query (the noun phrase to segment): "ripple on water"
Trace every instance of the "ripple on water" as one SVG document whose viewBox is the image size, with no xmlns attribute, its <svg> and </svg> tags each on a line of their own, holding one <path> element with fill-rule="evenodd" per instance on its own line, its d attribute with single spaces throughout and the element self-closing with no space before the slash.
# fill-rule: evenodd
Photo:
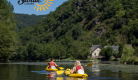
<svg viewBox="0 0 138 80">
<path fill-rule="evenodd" d="M 106 80 L 108 79 L 119 80 L 123 78 L 117 78 L 105 77 L 99 77 L 99 79 L 106 79 Z"/>
<path fill-rule="evenodd" d="M 138 66 L 136 65 L 115 65 L 111 64 L 113 65 L 109 64 L 96 64 L 99 65 L 99 69 L 102 70 L 111 70 L 113 72 L 117 72 L 121 71 L 128 72 L 133 72 L 138 73 Z"/>
<path fill-rule="evenodd" d="M 51 72 L 46 71 L 47 70 L 43 70 L 41 71 L 32 71 L 30 72 L 34 72 L 38 74 L 51 74 Z M 54 74 L 56 74 L 56 72 L 52 72 Z"/>
</svg>

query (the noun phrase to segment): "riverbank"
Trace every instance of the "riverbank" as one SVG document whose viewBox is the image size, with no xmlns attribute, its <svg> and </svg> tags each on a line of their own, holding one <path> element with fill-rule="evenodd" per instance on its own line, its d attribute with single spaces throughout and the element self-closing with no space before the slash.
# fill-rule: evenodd
<svg viewBox="0 0 138 80">
<path fill-rule="evenodd" d="M 50 58 L 46 60 L 0 60 L 0 62 L 3 62 L 1 63 L 6 62 L 16 61 L 19 62 L 25 62 L 23 61 L 28 62 L 41 62 L 45 61 L 46 62 L 50 62 L 52 60 Z M 93 61 L 91 62 L 97 61 L 95 62 L 100 61 L 102 60 L 94 59 L 89 59 L 85 60 L 75 59 L 66 58 L 68 59 L 59 59 L 61 60 L 57 59 L 54 59 L 55 62 L 62 61 L 77 61 L 75 60 L 84 61 Z"/>
<path fill-rule="evenodd" d="M 75 60 L 84 61 L 101 61 L 97 59 L 90 59 L 90 58 L 86 60 L 74 59 L 66 58 L 68 59 L 59 59 L 61 60 L 57 59 L 54 59 L 54 61 L 77 61 Z M 44 60 L 47 61 L 52 61 L 50 59 L 46 59 L 48 60 Z"/>
</svg>

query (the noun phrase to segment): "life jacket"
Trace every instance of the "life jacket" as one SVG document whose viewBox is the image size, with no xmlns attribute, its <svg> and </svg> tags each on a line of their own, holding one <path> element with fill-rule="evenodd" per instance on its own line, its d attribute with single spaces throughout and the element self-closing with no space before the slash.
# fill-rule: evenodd
<svg viewBox="0 0 138 80">
<path fill-rule="evenodd" d="M 80 68 L 81 70 L 81 66 L 76 66 L 76 69 L 75 74 Z"/>
<path fill-rule="evenodd" d="M 52 65 L 53 66 L 54 66 L 54 62 L 49 62 L 49 64 L 50 64 L 48 68 L 50 69 Z"/>
</svg>

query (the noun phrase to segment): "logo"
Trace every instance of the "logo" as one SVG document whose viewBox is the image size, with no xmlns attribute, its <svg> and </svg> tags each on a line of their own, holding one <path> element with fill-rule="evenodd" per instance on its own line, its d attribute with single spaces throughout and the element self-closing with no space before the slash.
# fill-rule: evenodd
<svg viewBox="0 0 138 80">
<path fill-rule="evenodd" d="M 42 8 L 44 12 L 45 10 L 45 8 L 49 10 L 48 6 L 51 7 L 50 4 L 54 4 L 53 3 L 49 1 L 55 1 L 53 0 L 44 0 L 43 4 L 44 3 L 43 5 L 37 4 L 41 2 L 40 0 L 19 0 L 18 3 L 20 5 L 22 5 L 24 3 L 26 5 L 34 5 L 35 2 L 36 6 L 33 8 L 36 9 L 38 10 L 36 11 L 40 10 L 41 12 Z"/>
<path fill-rule="evenodd" d="M 36 2 L 40 3 L 42 1 L 38 0 L 18 0 L 18 4 L 21 5 L 24 3 L 26 4 L 24 5 L 34 5 L 34 2 Z"/>
<path fill-rule="evenodd" d="M 50 9 L 46 6 L 52 7 L 49 5 L 54 3 L 48 1 L 55 1 L 53 0 L 46 0 L 42 3 L 45 3 L 42 5 L 38 5 L 40 4 L 34 3 L 37 5 L 33 8 L 36 9 L 36 6 L 38 6 L 37 9 L 38 12 L 39 8 L 41 12 L 42 8 L 44 12 L 45 10 L 45 8 L 49 10 Z"/>
</svg>

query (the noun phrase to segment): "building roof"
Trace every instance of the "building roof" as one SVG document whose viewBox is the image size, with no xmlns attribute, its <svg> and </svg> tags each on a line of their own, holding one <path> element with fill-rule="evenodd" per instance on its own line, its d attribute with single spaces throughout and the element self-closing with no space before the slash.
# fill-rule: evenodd
<svg viewBox="0 0 138 80">
<path fill-rule="evenodd" d="M 106 46 L 103 48 L 112 47 L 115 52 L 119 52 L 118 51 L 119 46 Z"/>
<path fill-rule="evenodd" d="M 92 45 L 92 48 L 91 46 L 90 51 L 93 51 L 98 48 L 98 47 L 102 49 L 103 48 L 99 45 Z"/>
<path fill-rule="evenodd" d="M 125 47 L 132 47 L 132 44 L 126 44 Z"/>
</svg>

